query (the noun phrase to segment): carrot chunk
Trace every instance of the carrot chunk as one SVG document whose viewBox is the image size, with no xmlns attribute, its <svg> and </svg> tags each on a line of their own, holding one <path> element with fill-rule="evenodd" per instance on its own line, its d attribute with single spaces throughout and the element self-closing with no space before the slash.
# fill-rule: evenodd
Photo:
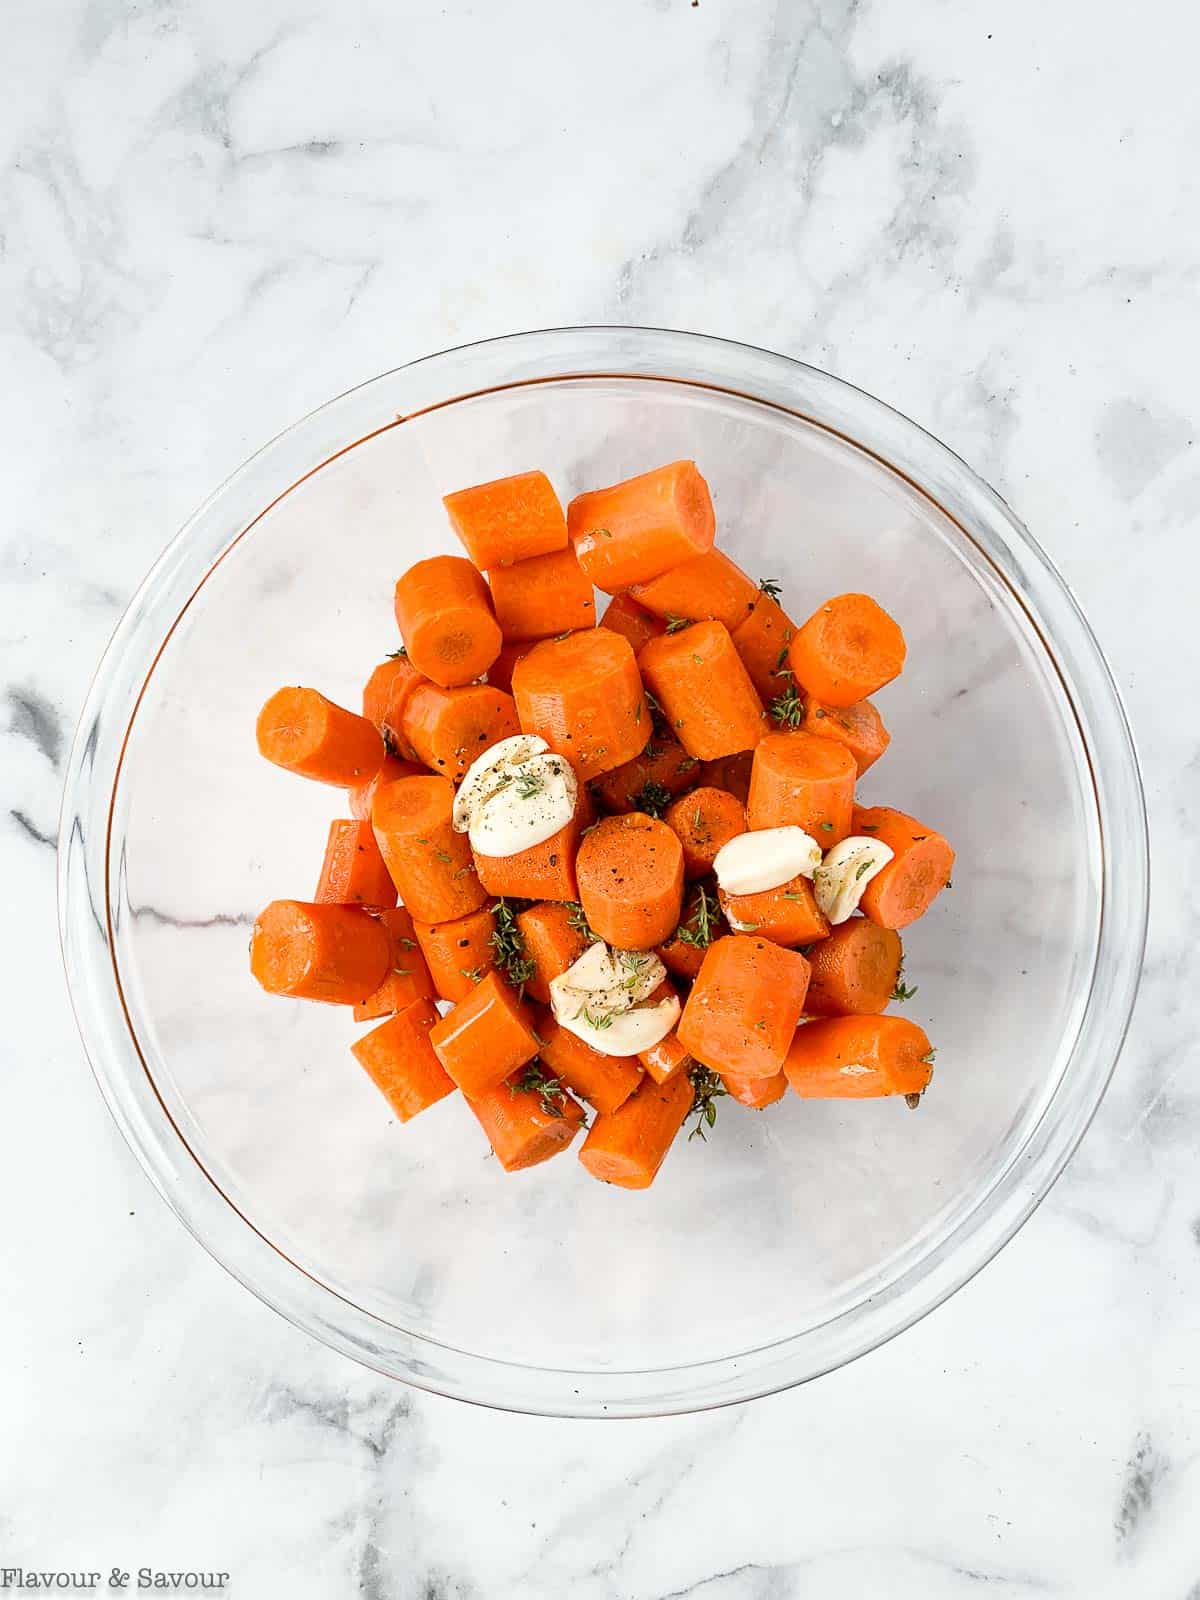
<svg viewBox="0 0 1200 1600">
<path fill-rule="evenodd" d="M 503 1081 L 537 1054 L 539 1048 L 529 1010 L 493 969 L 433 1027 L 430 1040 L 444 1068 L 467 1096 L 477 1096 Z"/>
<path fill-rule="evenodd" d="M 751 611 L 730 631 L 734 646 L 756 690 L 764 704 L 768 704 L 785 690 L 789 681 L 788 648 L 796 627 L 772 595 L 760 592 Z"/>
<path fill-rule="evenodd" d="M 722 552 L 714 547 L 704 554 L 672 568 L 656 578 L 633 586 L 629 594 L 641 606 L 665 619 L 687 619 L 693 622 L 708 619 L 720 621 L 731 632 L 749 617 L 761 592 L 756 583 Z"/>
<path fill-rule="evenodd" d="M 451 920 L 477 909 L 488 896 L 476 875 L 467 835 L 455 831 L 452 824 L 453 788 L 448 780 L 435 776 L 402 779 L 378 790 L 372 810 L 372 824 L 383 858 L 404 904 L 415 918 L 431 923 Z"/>
<path fill-rule="evenodd" d="M 480 677 L 495 660 L 502 643 L 501 633 L 492 611 L 489 590 L 475 567 L 463 557 L 439 556 L 416 563 L 396 582 L 394 614 L 413 667 L 444 689 L 465 685 Z"/>
<path fill-rule="evenodd" d="M 361 907 L 280 900 L 270 903 L 255 921 L 250 948 L 251 973 L 268 993 L 342 1004 L 357 1004 L 377 989 L 388 971 L 389 937 L 379 922 Z"/>
<path fill-rule="evenodd" d="M 640 605 L 626 593 L 621 593 L 611 599 L 602 616 L 600 625 L 625 637 L 636 655 L 649 640 L 666 632 L 666 622 Z"/>
<path fill-rule="evenodd" d="M 380 986 L 363 1001 L 354 1006 L 354 1021 L 372 1020 L 404 1010 L 418 999 L 432 999 L 436 992 L 430 972 L 416 939 L 413 921 L 406 908 L 395 907 L 381 912 L 377 919 L 387 935 L 389 943 L 389 969 Z"/>
<path fill-rule="evenodd" d="M 783 1066 L 791 1086 L 799 1096 L 817 1098 L 862 1098 L 923 1092 L 932 1077 L 933 1050 L 926 1034 L 919 1026 L 905 1018 L 883 1015 L 828 1018 L 808 1023 L 798 1029 Z"/>
<path fill-rule="evenodd" d="M 656 953 L 672 975 L 693 981 L 700 970 L 707 947 L 727 931 L 716 894 L 706 885 L 697 883 L 689 890 L 676 931 L 656 948 Z"/>
<path fill-rule="evenodd" d="M 769 1077 L 779 1073 L 803 1009 L 810 971 L 804 956 L 756 936 L 734 935 L 720 939 L 709 948 L 677 1028 L 680 1041 L 697 1060 L 716 1071 L 751 1077 Z"/>
<path fill-rule="evenodd" d="M 776 888 L 755 893 L 737 895 L 719 891 L 720 904 L 730 928 L 735 932 L 755 933 L 780 945 L 792 947 L 823 940 L 829 932 L 829 923 L 818 907 L 811 883 L 804 876 L 797 876 Z"/>
<path fill-rule="evenodd" d="M 786 1092 L 788 1085 L 786 1074 L 781 1071 L 773 1076 L 762 1078 L 746 1077 L 728 1073 L 719 1074 L 729 1096 L 745 1106 L 755 1109 L 762 1109 L 778 1101 Z"/>
<path fill-rule="evenodd" d="M 487 673 L 488 685 L 511 695 L 512 689 L 512 674 L 516 664 L 532 647 L 533 641 L 521 641 L 503 644 L 499 654 Z"/>
<path fill-rule="evenodd" d="M 568 529 L 583 571 L 598 588 L 610 594 L 650 580 L 711 548 L 715 532 L 715 517 L 707 483 L 691 460 L 680 460 L 609 487 L 578 495 L 568 506 Z"/>
<path fill-rule="evenodd" d="M 410 696 L 419 685 L 428 681 L 412 664 L 406 655 L 401 654 L 383 661 L 374 669 L 363 688 L 362 699 L 362 715 L 378 728 L 385 741 L 397 742 L 401 736 L 403 712 Z"/>
<path fill-rule="evenodd" d="M 379 787 L 403 777 L 427 775 L 424 767 L 419 763 L 387 755 L 375 776 L 368 781 L 347 790 L 347 798 L 352 816 L 362 820 L 369 820 L 375 794 Z"/>
<path fill-rule="evenodd" d="M 519 1072 L 507 1081 L 468 1096 L 467 1103 L 481 1125 L 502 1168 L 507 1172 L 515 1172 L 540 1164 L 565 1150 L 583 1125 L 584 1115 L 579 1103 L 564 1093 L 550 1097 L 524 1085 Z"/>
<path fill-rule="evenodd" d="M 841 744 L 798 731 L 768 733 L 755 750 L 747 809 L 751 830 L 795 825 L 807 831 L 825 851 L 850 834 L 856 769 L 852 754 Z"/>
<path fill-rule="evenodd" d="M 577 905 L 559 902 L 542 901 L 518 913 L 516 919 L 525 957 L 533 966 L 525 985 L 528 995 L 547 1006 L 550 1000 L 549 982 L 564 973 L 586 949 L 590 941 L 581 926 L 581 908 Z"/>
<path fill-rule="evenodd" d="M 603 819 L 582 840 L 576 862 L 579 896 L 589 927 L 616 949 L 650 949 L 668 939 L 679 922 L 684 881 L 682 848 L 675 834 L 663 823 L 639 812 Z"/>
<path fill-rule="evenodd" d="M 649 1188 L 693 1104 L 694 1092 L 689 1076 L 681 1072 L 660 1084 L 649 1078 L 614 1112 L 597 1115 L 580 1151 L 580 1161 L 593 1178 L 628 1189 Z"/>
<path fill-rule="evenodd" d="M 726 790 L 745 805 L 748 799 L 754 751 L 748 750 L 734 755 L 702 763 L 700 781 L 703 786 Z"/>
<path fill-rule="evenodd" d="M 369 781 L 379 769 L 386 753 L 380 732 L 367 720 L 330 702 L 316 690 L 304 688 L 282 688 L 269 698 L 258 715 L 256 732 L 259 752 L 269 761 L 285 769 L 334 786 L 352 788 Z"/>
<path fill-rule="evenodd" d="M 331 823 L 321 872 L 314 901 L 361 905 L 376 909 L 386 909 L 396 906 L 396 891 L 380 852 L 369 820 L 338 820 Z"/>
<path fill-rule="evenodd" d="M 506 643 L 537 641 L 567 632 L 595 627 L 596 617 L 592 584 L 582 571 L 572 548 L 568 548 L 496 568 L 488 574 L 496 617 Z"/>
<path fill-rule="evenodd" d="M 871 921 L 885 928 L 902 929 L 921 916 L 940 892 L 949 884 L 956 854 L 943 835 L 914 818 L 890 807 L 854 808 L 852 831 L 876 837 L 892 849 L 894 858 L 873 878 L 864 891 L 860 908 Z"/>
<path fill-rule="evenodd" d="M 402 721 L 404 739 L 425 765 L 456 781 L 461 779 L 472 762 L 492 745 L 519 732 L 515 704 L 510 696 L 489 685 L 476 684 L 448 690 L 428 683 L 417 688 L 408 701 Z"/>
<path fill-rule="evenodd" d="M 442 498 L 451 524 L 475 566 L 483 572 L 564 549 L 568 541 L 567 525 L 561 504 L 545 472 L 529 471 L 460 490 Z"/>
<path fill-rule="evenodd" d="M 429 999 L 418 999 L 351 1045 L 351 1051 L 385 1097 L 402 1123 L 454 1092 L 455 1085 L 440 1064 L 430 1042 L 430 1034 L 438 1019 L 437 1009 Z"/>
<path fill-rule="evenodd" d="M 669 725 L 689 754 L 701 760 L 712 760 L 755 747 L 766 731 L 762 706 L 724 624 L 709 620 L 648 642 L 637 660 L 647 687 L 653 691 Z"/>
<path fill-rule="evenodd" d="M 852 917 L 812 947 L 808 956 L 812 972 L 805 1010 L 812 1016 L 882 1013 L 892 999 L 899 979 L 903 954 L 900 938 L 893 930 L 879 927 L 864 917 Z"/>
<path fill-rule="evenodd" d="M 414 922 L 415 935 L 439 996 L 447 1001 L 456 1002 L 466 997 L 476 985 L 495 966 L 493 940 L 497 923 L 492 907 L 486 905 L 461 917 L 437 923 Z"/>
<path fill-rule="evenodd" d="M 701 766 L 673 737 L 656 732 L 645 749 L 631 760 L 596 779 L 592 786 L 597 798 L 606 809 L 613 812 L 646 811 L 653 815 L 673 797 L 684 792 L 696 782 Z"/>
<path fill-rule="evenodd" d="M 605 629 L 595 628 L 558 640 L 547 640 L 537 645 L 518 661 L 513 672 L 513 690 L 521 730 L 540 735 L 557 754 L 566 757 L 584 779 L 595 777 L 629 761 L 644 749 L 651 736 L 651 722 L 634 653 L 625 639 Z"/>
<path fill-rule="evenodd" d="M 676 1032 L 672 1032 L 646 1051 L 640 1052 L 638 1058 L 646 1073 L 657 1083 L 664 1083 L 680 1072 L 686 1072 L 693 1063 L 693 1059 L 680 1041 Z"/>
<path fill-rule="evenodd" d="M 861 594 L 847 594 L 835 597 L 817 610 L 795 633 L 788 650 L 789 664 L 800 687 L 829 706 L 848 707 L 872 694 L 901 674 L 907 653 L 903 633 L 894 620 L 871 597 Z"/>
<path fill-rule="evenodd" d="M 611 1113 L 636 1090 L 642 1079 L 642 1069 L 637 1056 L 611 1056 L 600 1053 L 560 1025 L 553 1015 L 547 1012 L 539 1016 L 536 1028 L 541 1039 L 540 1058 L 546 1067 L 577 1096 L 589 1102 L 600 1113 Z"/>
<path fill-rule="evenodd" d="M 583 830 L 590 825 L 594 816 L 594 808 L 585 786 L 580 786 L 574 813 L 570 821 L 547 840 L 504 857 L 495 857 L 474 851 L 476 871 L 485 888 L 491 895 L 519 899 L 573 901 L 578 899 L 575 862 Z"/>
<path fill-rule="evenodd" d="M 729 840 L 747 831 L 745 808 L 739 798 L 722 790 L 703 786 L 670 804 L 662 818 L 680 840 L 684 857 L 685 876 L 690 880 L 710 875 L 717 854 Z"/>
<path fill-rule="evenodd" d="M 856 763 L 857 774 L 860 778 L 885 752 L 890 742 L 890 736 L 878 711 L 869 700 L 862 700 L 843 708 L 832 707 L 809 695 L 806 701 L 800 728 L 805 732 L 839 742 L 849 750 Z"/>
</svg>

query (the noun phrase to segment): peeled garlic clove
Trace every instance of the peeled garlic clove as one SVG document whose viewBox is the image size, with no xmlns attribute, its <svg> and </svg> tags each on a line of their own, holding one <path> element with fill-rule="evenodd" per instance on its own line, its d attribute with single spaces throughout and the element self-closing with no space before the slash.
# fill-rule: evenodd
<svg viewBox="0 0 1200 1600">
<path fill-rule="evenodd" d="M 818 906 L 831 924 L 836 925 L 846 921 L 858 907 L 863 893 L 868 884 L 893 858 L 894 853 L 888 845 L 877 839 L 865 836 L 852 836 L 834 845 L 814 874 L 814 891 Z"/>
<path fill-rule="evenodd" d="M 598 940 L 588 948 L 567 971 L 550 981 L 551 1003 L 557 1017 L 560 1009 L 568 1015 L 586 1005 L 594 1015 L 625 1011 L 649 997 L 665 978 L 667 968 L 653 952 L 614 950 Z"/>
<path fill-rule="evenodd" d="M 473 811 L 497 790 L 507 770 L 549 750 L 547 742 L 538 735 L 520 734 L 498 741 L 477 757 L 467 770 L 455 796 L 452 817 L 453 827 L 460 832 L 468 832 Z"/>
<path fill-rule="evenodd" d="M 723 845 L 715 857 L 714 868 L 719 886 L 726 894 L 735 895 L 758 893 L 778 887 L 799 875 L 812 878 L 821 861 L 821 846 L 806 832 L 795 825 L 776 828 L 755 830 L 738 835 Z"/>
<path fill-rule="evenodd" d="M 600 1053 L 612 1056 L 632 1056 L 649 1049 L 662 1040 L 674 1027 L 681 1013 L 679 998 L 672 994 L 656 1002 L 641 1004 L 619 1014 L 611 1015 L 599 1027 L 588 1018 L 601 1015 L 589 1007 L 574 1014 L 565 1009 L 562 1014 L 556 1013 L 561 1026 Z"/>
<path fill-rule="evenodd" d="M 472 848 L 483 855 L 500 857 L 512 855 L 545 842 L 569 823 L 575 811 L 578 785 L 573 769 L 565 759 L 555 754 L 539 754 L 503 769 L 491 793 L 473 806 L 468 831 Z"/>
</svg>

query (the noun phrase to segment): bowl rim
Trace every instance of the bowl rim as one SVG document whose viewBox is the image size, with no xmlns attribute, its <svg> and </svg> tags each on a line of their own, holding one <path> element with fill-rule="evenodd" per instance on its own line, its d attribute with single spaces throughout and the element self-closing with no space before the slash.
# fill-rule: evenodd
<svg viewBox="0 0 1200 1600">
<path fill-rule="evenodd" d="M 821 1375 L 888 1341 L 926 1315 L 987 1265 L 1036 1209 L 1084 1136 L 1115 1068 L 1135 1002 L 1147 931 L 1149 860 L 1145 804 L 1136 751 L 1119 693 L 1098 642 L 1064 579 L 1008 505 L 954 452 L 902 413 L 823 370 L 753 345 L 687 331 L 602 324 L 526 331 L 455 346 L 395 367 L 327 401 L 275 436 L 229 476 L 184 523 L 137 589 L 98 664 L 77 727 L 64 782 L 58 846 L 59 927 L 72 1007 L 93 1074 L 118 1127 L 157 1189 L 206 1250 L 252 1292 L 299 1327 L 377 1371 L 441 1394 L 513 1411 L 582 1417 L 666 1415 L 707 1409 L 772 1394 Z M 283 1253 L 221 1190 L 171 1119 L 139 1048 L 124 1002 L 113 939 L 110 834 L 125 747 L 145 689 L 178 623 L 215 568 L 272 505 L 332 461 L 378 434 L 436 409 L 497 390 L 569 380 L 620 377 L 669 381 L 736 394 L 815 425 L 873 457 L 932 503 L 984 554 L 1022 611 L 1063 688 L 1089 765 L 1100 846 L 1100 906 L 1096 952 L 1078 1030 L 1060 1076 L 1023 1141 L 956 1225 L 869 1298 L 759 1350 L 642 1371 L 577 1371 L 536 1367 L 459 1350 L 396 1327 L 348 1300 Z M 284 448 L 307 466 L 265 500 Z M 399 385 L 425 404 L 379 412 L 379 400 Z M 445 376 L 458 374 L 503 380 L 443 393 Z"/>
</svg>

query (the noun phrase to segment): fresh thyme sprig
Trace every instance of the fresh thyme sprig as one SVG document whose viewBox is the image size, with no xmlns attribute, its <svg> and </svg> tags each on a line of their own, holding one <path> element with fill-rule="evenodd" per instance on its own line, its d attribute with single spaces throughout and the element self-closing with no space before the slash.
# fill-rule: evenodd
<svg viewBox="0 0 1200 1600">
<path fill-rule="evenodd" d="M 697 1063 L 688 1070 L 694 1093 L 694 1101 L 689 1115 L 697 1120 L 689 1135 L 689 1142 L 697 1136 L 706 1142 L 707 1136 L 706 1130 L 714 1127 L 717 1119 L 716 1100 L 728 1093 L 719 1075 L 710 1069 Z"/>
<path fill-rule="evenodd" d="M 694 619 L 677 615 L 672 613 L 668 613 L 666 631 L 669 636 L 694 625 Z"/>
<path fill-rule="evenodd" d="M 631 801 L 632 809 L 659 818 L 671 802 L 673 797 L 668 789 L 654 779 L 649 779 L 633 796 Z"/>
<path fill-rule="evenodd" d="M 534 963 L 527 954 L 524 940 L 513 909 L 506 899 L 501 898 L 496 901 L 493 911 L 496 926 L 490 938 L 496 966 L 504 972 L 511 983 L 519 989 L 532 977 L 535 969 Z"/>
<path fill-rule="evenodd" d="M 559 1079 L 547 1073 L 540 1060 L 535 1058 L 510 1085 L 510 1093 L 521 1091 L 537 1093 L 543 1112 L 548 1116 L 559 1118 L 563 1117 L 566 1095 Z"/>
<path fill-rule="evenodd" d="M 719 910 L 719 905 L 716 899 L 702 883 L 698 888 L 694 907 L 686 922 L 681 924 L 677 930 L 677 937 L 680 942 L 701 949 L 707 949 L 714 937 Z"/>
<path fill-rule="evenodd" d="M 778 602 L 782 592 L 782 587 L 778 580 L 771 578 L 760 578 L 758 585 L 761 591 L 771 599 Z"/>
<path fill-rule="evenodd" d="M 789 683 L 785 690 L 770 702 L 769 711 L 772 718 L 784 726 L 795 728 L 801 724 L 804 714 L 804 702 L 794 683 Z"/>
</svg>

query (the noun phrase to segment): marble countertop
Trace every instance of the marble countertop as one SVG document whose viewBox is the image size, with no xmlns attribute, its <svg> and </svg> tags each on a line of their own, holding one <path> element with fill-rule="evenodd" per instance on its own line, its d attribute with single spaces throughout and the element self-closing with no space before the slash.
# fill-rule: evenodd
<svg viewBox="0 0 1200 1600">
<path fill-rule="evenodd" d="M 230 1594 L 268 1600 L 601 1600 L 1026 1596 L 1200 1598 L 1200 1065 L 1196 1053 L 1200 856 L 1194 690 L 1200 679 L 1196 304 L 1200 282 L 1194 20 L 1170 0 L 1138 7 L 863 0 L 627 0 L 448 5 L 431 0 L 15 0 L 0 63 L 0 403 L 6 511 L 0 529 L 5 1022 L 0 1120 L 0 1567 L 228 1570 Z M 150 1188 L 95 1093 L 67 1004 L 56 943 L 53 846 L 64 752 L 95 661 L 138 580 L 194 505 L 257 445 L 329 395 L 423 352 L 516 328 L 588 321 L 640 322 L 708 330 L 802 356 L 893 402 L 977 465 L 1024 517 L 1070 581 L 1107 649 L 1141 744 L 1159 877 L 1142 998 L 1111 1093 L 1068 1171 L 1014 1243 L 940 1311 L 868 1359 L 799 1391 L 709 1416 L 609 1425 L 512 1418 L 406 1391 L 320 1347 L 255 1301 L 194 1244 Z"/>
</svg>

